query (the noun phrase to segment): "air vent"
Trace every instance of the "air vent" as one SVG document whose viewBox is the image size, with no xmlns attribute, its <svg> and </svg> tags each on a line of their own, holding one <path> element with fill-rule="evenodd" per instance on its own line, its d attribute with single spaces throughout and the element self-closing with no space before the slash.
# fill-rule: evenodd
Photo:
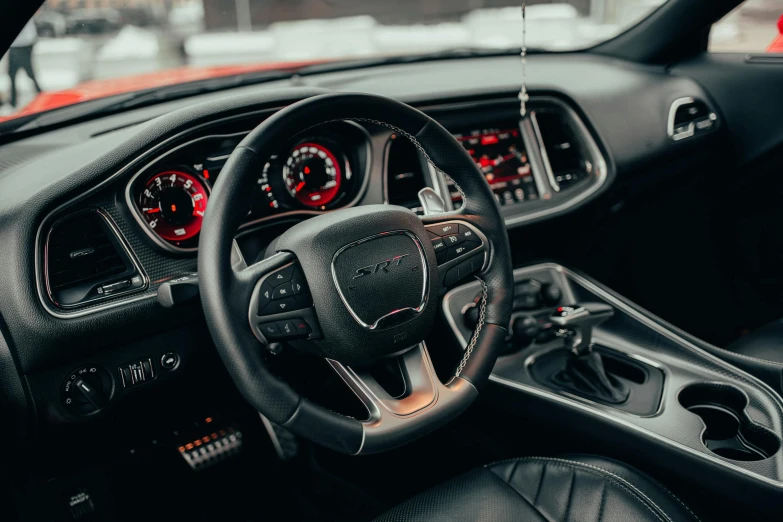
<svg viewBox="0 0 783 522">
<path fill-rule="evenodd" d="M 418 197 L 418 192 L 427 186 L 424 175 L 424 168 L 418 152 L 414 145 L 408 139 L 396 138 L 391 141 L 388 158 L 387 183 L 388 203 L 408 208 L 419 214 L 423 212 Z"/>
<path fill-rule="evenodd" d="M 538 129 L 538 139 L 543 145 L 543 157 L 550 183 L 555 191 L 565 190 L 589 178 L 593 168 L 591 162 L 586 159 L 582 144 L 576 131 L 560 111 L 538 110 L 533 113 L 533 120 Z"/>
<path fill-rule="evenodd" d="M 106 218 L 96 210 L 88 210 L 71 215 L 57 222 L 50 230 L 46 246 L 45 275 L 49 294 L 55 304 L 64 308 L 74 307 L 90 301 L 111 297 L 137 290 L 144 286 L 144 281 Z"/>
<path fill-rule="evenodd" d="M 668 121 L 668 134 L 671 139 L 675 141 L 683 140 L 714 129 L 717 119 L 717 115 L 711 111 L 705 102 L 689 97 L 677 99 L 671 106 Z"/>
</svg>

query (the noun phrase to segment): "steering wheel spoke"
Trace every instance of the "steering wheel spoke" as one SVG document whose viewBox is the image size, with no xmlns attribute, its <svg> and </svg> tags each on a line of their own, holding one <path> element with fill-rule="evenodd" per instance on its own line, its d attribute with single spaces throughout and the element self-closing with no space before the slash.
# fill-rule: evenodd
<svg viewBox="0 0 783 522">
<path fill-rule="evenodd" d="M 365 454 L 388 450 L 432 429 L 432 417 L 424 413 L 432 412 L 437 415 L 439 422 L 445 422 L 454 417 L 476 398 L 478 393 L 471 383 L 458 377 L 445 384 L 441 383 L 433 367 L 426 345 L 422 342 L 399 356 L 400 367 L 405 386 L 403 394 L 395 398 L 367 371 L 347 366 L 335 360 L 326 359 L 332 367 L 369 411 L 369 419 L 363 422 L 364 440 L 358 453 Z"/>
<path fill-rule="evenodd" d="M 490 243 L 486 236 L 467 214 L 456 213 L 427 215 L 422 219 L 436 254 L 439 274 L 441 293 L 471 276 L 479 273 L 487 267 L 490 248 Z"/>
</svg>

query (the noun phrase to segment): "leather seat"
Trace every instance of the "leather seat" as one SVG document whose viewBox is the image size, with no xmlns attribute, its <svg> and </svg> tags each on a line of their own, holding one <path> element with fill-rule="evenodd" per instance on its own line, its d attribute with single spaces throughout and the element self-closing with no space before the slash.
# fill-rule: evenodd
<svg viewBox="0 0 783 522">
<path fill-rule="evenodd" d="M 783 363 L 783 318 L 763 326 L 742 337 L 727 347 L 727 349 L 736 353 L 755 358 L 779 363 Z"/>
<path fill-rule="evenodd" d="M 591 456 L 568 456 L 557 458 L 530 457 L 495 463 L 459 476 L 405 502 L 378 518 L 376 522 L 460 522 L 489 521 L 493 522 L 544 521 L 617 522 L 636 521 L 667 522 L 699 520 L 687 506 L 668 490 L 642 473 L 617 461 Z"/>
</svg>

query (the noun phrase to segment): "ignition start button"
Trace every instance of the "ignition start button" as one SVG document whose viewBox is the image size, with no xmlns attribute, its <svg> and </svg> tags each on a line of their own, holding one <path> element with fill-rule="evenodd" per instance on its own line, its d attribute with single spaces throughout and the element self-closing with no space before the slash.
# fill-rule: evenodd
<svg viewBox="0 0 783 522">
<path fill-rule="evenodd" d="M 179 366 L 180 358 L 177 353 L 171 352 L 163 355 L 160 362 L 162 368 L 169 371 L 173 371 Z"/>
</svg>

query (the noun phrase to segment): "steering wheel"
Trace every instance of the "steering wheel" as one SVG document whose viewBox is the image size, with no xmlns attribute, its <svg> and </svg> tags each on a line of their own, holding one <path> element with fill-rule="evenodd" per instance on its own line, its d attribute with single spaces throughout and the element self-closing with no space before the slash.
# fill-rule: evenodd
<svg viewBox="0 0 783 522">
<path fill-rule="evenodd" d="M 212 190 L 201 233 L 198 262 L 200 293 L 208 327 L 225 366 L 245 399 L 269 420 L 319 444 L 347 454 L 367 454 L 391 449 L 433 430 L 461 413 L 474 401 L 490 373 L 506 337 L 514 297 L 510 250 L 505 225 L 492 191 L 466 151 L 441 125 L 411 106 L 383 97 L 360 94 L 327 94 L 304 99 L 272 115 L 247 135 L 231 154 Z M 463 193 L 463 205 L 456 211 L 419 217 L 409 209 L 392 205 L 367 205 L 328 212 L 293 226 L 271 245 L 266 258 L 249 266 L 232 266 L 233 240 L 255 197 L 257 179 L 268 159 L 302 130 L 341 119 L 381 125 L 410 140 L 433 167 L 449 174 Z M 324 357 L 369 410 L 369 420 L 359 420 L 335 413 L 303 397 L 267 368 L 263 344 L 282 336 L 294 347 Z M 480 313 L 476 328 L 452 377 L 444 384 L 437 376 L 424 341 L 433 326 L 440 298 L 448 287 L 472 275 L 481 280 Z M 407 392 L 394 399 L 364 368 L 372 363 L 391 356 L 399 357 Z"/>
</svg>

